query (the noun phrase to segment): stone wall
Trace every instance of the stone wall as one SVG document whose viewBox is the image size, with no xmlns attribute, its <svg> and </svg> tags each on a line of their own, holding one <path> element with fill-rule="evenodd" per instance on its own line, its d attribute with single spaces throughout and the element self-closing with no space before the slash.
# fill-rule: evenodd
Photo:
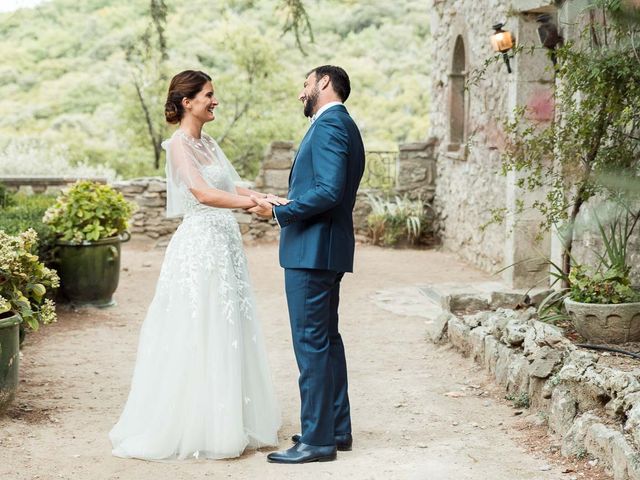
<svg viewBox="0 0 640 480">
<path fill-rule="evenodd" d="M 476 87 L 471 87 L 466 98 L 466 136 L 469 144 L 456 150 L 449 146 L 448 100 L 453 47 L 458 34 L 465 39 L 467 71 L 480 67 L 486 58 L 492 56 L 489 43 L 490 26 L 500 19 L 507 18 L 508 2 L 493 0 L 479 2 L 475 0 L 456 0 L 452 1 L 434 1 L 431 30 L 433 40 L 431 90 L 430 133 L 440 142 L 436 151 L 438 175 L 435 196 L 435 204 L 441 224 L 441 240 L 445 249 L 455 251 L 467 261 L 487 271 L 495 270 L 502 265 L 506 238 L 504 226 L 491 225 L 485 229 L 480 228 L 490 220 L 490 209 L 505 207 L 505 179 L 496 174 L 500 165 L 498 147 L 501 135 L 499 121 L 507 107 L 507 89 L 500 85 L 505 73 L 503 65 L 494 65 L 487 78 Z"/>
<path fill-rule="evenodd" d="M 515 187 L 518 179 L 514 176 L 501 176 L 500 152 L 504 143 L 503 121 L 507 119 L 515 106 L 532 104 L 544 99 L 551 86 L 547 67 L 549 62 L 544 51 L 538 46 L 531 55 L 523 55 L 510 60 L 513 72 L 509 75 L 502 61 L 489 65 L 481 79 L 465 83 L 476 78 L 475 72 L 482 70 L 486 60 L 495 56 L 490 44 L 491 26 L 506 20 L 505 29 L 513 32 L 520 46 L 537 46 L 535 12 L 554 9 L 552 1 L 520 0 L 505 1 L 495 0 L 434 0 L 431 30 L 433 39 L 432 47 L 431 128 L 429 134 L 438 138 L 437 165 L 436 207 L 441 223 L 440 234 L 444 248 L 458 253 L 462 258 L 486 271 L 495 271 L 531 256 L 532 250 L 547 251 L 549 247 L 547 238 L 537 245 L 535 241 L 539 219 L 535 213 L 514 214 L 518 200 L 534 200 Z M 532 272 L 530 268 L 506 269 L 502 280 L 516 288 L 530 286 L 546 276 L 546 272 Z M 490 223 L 493 209 L 511 212 L 504 223 Z M 459 123 L 464 125 L 461 140 Z"/>
<path fill-rule="evenodd" d="M 521 310 L 499 308 L 495 311 L 482 311 L 468 314 L 446 311 L 429 323 L 429 335 L 432 341 L 439 343 L 449 343 L 484 367 L 507 392 L 507 397 L 513 399 L 522 413 L 529 409 L 526 419 L 537 425 L 547 425 L 552 436 L 551 442 L 564 456 L 596 459 L 617 480 L 640 480 L 640 382 L 636 370 L 624 371 L 607 362 L 608 357 L 578 348 L 564 336 L 560 329 L 536 319 L 535 309 Z M 485 299 L 464 297 L 464 304 L 477 303 Z"/>
<path fill-rule="evenodd" d="M 106 178 L 100 177 L 57 177 L 39 176 L 35 177 L 19 176 L 4 176 L 0 178 L 0 184 L 4 185 L 10 192 L 17 192 L 24 193 L 28 195 L 42 193 L 55 195 L 59 194 L 62 189 L 67 187 L 80 180 L 89 180 L 101 183 L 107 183 Z"/>
<path fill-rule="evenodd" d="M 131 201 L 138 205 L 138 209 L 134 214 L 130 224 L 131 233 L 135 235 L 144 235 L 153 239 L 165 239 L 173 233 L 182 220 L 181 218 L 166 218 L 166 180 L 161 177 L 147 177 L 124 181 L 115 182 L 113 186 L 123 194 L 127 200 Z M 235 213 L 241 232 L 246 240 L 274 240 L 278 238 L 278 228 L 274 221 L 260 218 L 238 209 Z"/>
</svg>

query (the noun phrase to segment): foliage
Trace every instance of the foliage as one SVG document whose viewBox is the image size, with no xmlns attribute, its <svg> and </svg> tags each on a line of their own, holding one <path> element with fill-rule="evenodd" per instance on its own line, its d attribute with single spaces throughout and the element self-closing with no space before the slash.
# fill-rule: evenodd
<svg viewBox="0 0 640 480">
<path fill-rule="evenodd" d="M 371 207 L 371 212 L 367 218 L 368 228 L 374 244 L 386 246 L 396 245 L 401 238 L 412 244 L 420 242 L 426 233 L 430 223 L 427 214 L 427 208 L 421 199 L 410 200 L 406 194 L 402 198 L 397 196 L 391 201 L 368 193 L 368 200 Z"/>
<path fill-rule="evenodd" d="M 314 42 L 313 30 L 311 26 L 311 22 L 302 0 L 281 0 L 281 6 L 285 8 L 288 12 L 286 21 L 283 27 L 283 34 L 289 32 L 293 31 L 296 40 L 296 44 L 303 55 L 307 55 L 302 45 L 301 34 L 307 31 L 311 43 Z"/>
<path fill-rule="evenodd" d="M 141 142 L 141 147 L 150 143 L 153 154 L 153 169 L 159 169 L 162 153 L 161 143 L 168 133 L 167 125 L 164 119 L 164 105 L 168 83 L 168 47 L 165 33 L 167 17 L 167 8 L 163 0 L 150 0 L 149 9 L 150 20 L 144 31 L 125 46 L 125 56 L 129 72 L 130 84 L 123 88 L 132 90 L 126 98 L 134 104 L 129 106 L 123 111 L 130 116 L 128 123 L 135 125 L 132 142 Z"/>
<path fill-rule="evenodd" d="M 63 176 L 88 178 L 104 178 L 109 181 L 116 178 L 116 171 L 104 165 L 93 165 L 84 160 L 72 159 L 73 155 L 69 150 L 68 146 L 51 143 L 38 138 L 20 137 L 8 142 L 0 151 L 0 175 L 41 176 Z"/>
<path fill-rule="evenodd" d="M 60 195 L 55 202 L 45 213 L 43 220 L 60 240 L 78 243 L 112 237 L 124 233 L 128 226 L 128 221 L 134 210 L 134 205 L 125 200 L 122 194 L 109 186 L 89 181 L 79 181 Z"/>
<path fill-rule="evenodd" d="M 639 58 L 632 39 L 638 30 L 637 24 L 613 23 L 612 18 L 620 2 L 605 0 L 592 3 L 584 13 L 586 26 L 580 37 L 557 48 L 553 53 L 557 61 L 554 72 L 556 80 L 552 99 L 556 110 L 555 119 L 547 123 L 537 122 L 534 112 L 526 106 L 518 107 L 510 120 L 505 121 L 506 146 L 502 159 L 502 174 L 516 173 L 517 185 L 524 190 L 545 192 L 545 199 L 518 203 L 517 209 L 534 208 L 542 214 L 544 230 L 554 226 L 559 229 L 563 246 L 562 273 L 569 275 L 575 222 L 583 204 L 595 196 L 616 197 L 624 193 L 605 180 L 612 177 L 637 178 L 640 171 L 640 138 L 636 135 L 640 128 L 640 77 Z M 506 213 L 503 209 L 492 212 L 494 221 L 501 221 Z M 522 54 L 522 47 L 517 53 Z"/>
<path fill-rule="evenodd" d="M 574 265 L 569 276 L 570 283 L 571 299 L 578 302 L 600 304 L 614 304 L 634 302 L 640 301 L 640 293 L 633 289 L 630 284 L 629 273 L 614 267 L 607 269 L 603 272 L 593 271 L 581 265 Z"/>
<path fill-rule="evenodd" d="M 42 218 L 46 210 L 54 203 L 55 199 L 53 196 L 36 194 L 32 195 L 16 194 L 6 194 L 7 201 L 3 207 L 0 201 L 0 229 L 10 235 L 17 235 L 32 228 L 36 233 L 38 238 L 37 254 L 41 261 L 48 265 L 53 260 L 52 255 L 52 251 L 54 239 L 49 226 L 43 223 Z"/>
<path fill-rule="evenodd" d="M 630 278 L 631 267 L 628 262 L 627 255 L 627 248 L 630 237 L 634 231 L 640 217 L 640 211 L 634 211 L 625 200 L 618 199 L 608 209 L 606 222 L 594 211 L 595 220 L 603 246 L 603 252 L 595 252 L 600 262 L 592 269 L 574 262 L 569 277 L 569 282 L 572 300 L 585 303 L 612 304 L 640 301 L 640 293 L 632 288 Z"/>
<path fill-rule="evenodd" d="M 344 67 L 351 77 L 353 90 L 346 105 L 360 127 L 367 149 L 392 149 L 399 143 L 421 140 L 427 130 L 429 63 L 423 59 L 429 43 L 429 5 L 418 0 L 343 2 L 304 3 L 313 21 L 314 43 L 304 42 L 306 58 L 297 47 L 293 32 L 281 35 L 290 11 L 283 0 L 221 0 L 213 7 L 209 0 L 165 0 L 167 11 L 163 34 L 168 60 L 164 62 L 167 78 L 184 69 L 201 69 L 212 75 L 219 103 L 215 120 L 204 128 L 217 140 L 243 177 L 252 178 L 268 144 L 276 140 L 300 141 L 308 125 L 297 98 L 306 72 L 316 66 L 330 62 Z M 144 48 L 139 40 L 148 30 L 155 60 L 161 51 L 157 27 L 150 28 L 150 0 L 135 3 L 128 0 L 50 0 L 37 7 L 0 15 L 0 111 L 9 113 L 0 118 L 0 152 L 10 143 L 37 139 L 30 164 L 47 174 L 49 151 L 60 150 L 71 167 L 78 165 L 109 167 L 123 177 L 163 174 L 163 155 L 158 169 L 148 127 L 131 72 L 139 76 L 156 134 L 168 135 L 162 111 L 169 80 L 161 81 L 156 60 L 142 62 L 139 70 L 127 60 L 127 49 L 132 45 Z M 20 163 L 13 163 L 13 174 L 20 174 Z M 245 112 L 234 122 L 238 112 Z"/>
<path fill-rule="evenodd" d="M 513 406 L 516 408 L 530 408 L 530 398 L 527 392 L 523 392 L 516 395 L 514 394 L 505 395 L 505 399 L 513 402 Z"/>
<path fill-rule="evenodd" d="M 55 305 L 50 299 L 43 298 L 48 288 L 58 288 L 59 280 L 55 271 L 48 269 L 38 258 L 34 251 L 37 241 L 37 235 L 34 230 L 30 229 L 16 236 L 11 236 L 0 230 L 0 315 L 11 311 L 19 314 L 31 329 L 37 330 L 40 323 L 46 324 L 56 320 Z"/>
</svg>

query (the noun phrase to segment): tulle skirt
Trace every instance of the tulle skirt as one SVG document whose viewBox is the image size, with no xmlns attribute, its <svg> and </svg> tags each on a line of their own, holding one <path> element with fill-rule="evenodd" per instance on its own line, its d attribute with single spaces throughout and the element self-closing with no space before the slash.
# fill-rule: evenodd
<svg viewBox="0 0 640 480">
<path fill-rule="evenodd" d="M 154 296 L 141 329 L 137 357 L 129 397 L 119 420 L 110 433 L 114 456 L 152 460 L 200 457 L 219 459 L 239 456 L 245 449 L 277 445 L 280 414 L 273 388 L 261 330 L 257 317 L 238 225 L 231 212 L 213 210 L 209 213 L 187 216 L 168 245 Z"/>
</svg>

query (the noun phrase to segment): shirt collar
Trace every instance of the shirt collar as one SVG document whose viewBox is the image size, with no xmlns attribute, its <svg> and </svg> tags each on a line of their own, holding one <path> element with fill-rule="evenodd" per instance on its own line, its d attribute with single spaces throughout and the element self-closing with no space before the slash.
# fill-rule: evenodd
<svg viewBox="0 0 640 480">
<path fill-rule="evenodd" d="M 337 101 L 333 101 L 326 104 L 319 109 L 310 119 L 310 123 L 312 124 L 327 110 L 331 107 L 335 106 L 336 105 L 342 105 L 342 102 Z"/>
</svg>

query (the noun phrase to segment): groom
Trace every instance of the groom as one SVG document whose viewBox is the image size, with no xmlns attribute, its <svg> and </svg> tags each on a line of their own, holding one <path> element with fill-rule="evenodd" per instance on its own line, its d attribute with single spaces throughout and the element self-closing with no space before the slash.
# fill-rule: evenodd
<svg viewBox="0 0 640 480">
<path fill-rule="evenodd" d="M 338 327 L 338 309 L 340 284 L 345 272 L 352 272 L 355 244 L 352 215 L 358 187 L 364 170 L 365 154 L 359 130 L 343 104 L 351 93 L 348 74 L 340 67 L 327 65 L 315 68 L 308 74 L 298 100 L 303 102 L 305 116 L 310 118 L 311 124 L 299 147 L 289 178 L 289 204 L 274 206 L 261 199 L 253 198 L 257 205 L 251 211 L 262 216 L 275 218 L 281 228 L 280 245 L 280 264 L 285 270 L 285 286 L 295 354 L 300 374 L 299 383 L 301 402 L 301 435 L 293 435 L 294 446 L 284 451 L 268 454 L 268 461 L 276 463 L 300 463 L 336 460 L 336 450 L 351 450 L 352 440 L 345 353 Z"/>
</svg>

